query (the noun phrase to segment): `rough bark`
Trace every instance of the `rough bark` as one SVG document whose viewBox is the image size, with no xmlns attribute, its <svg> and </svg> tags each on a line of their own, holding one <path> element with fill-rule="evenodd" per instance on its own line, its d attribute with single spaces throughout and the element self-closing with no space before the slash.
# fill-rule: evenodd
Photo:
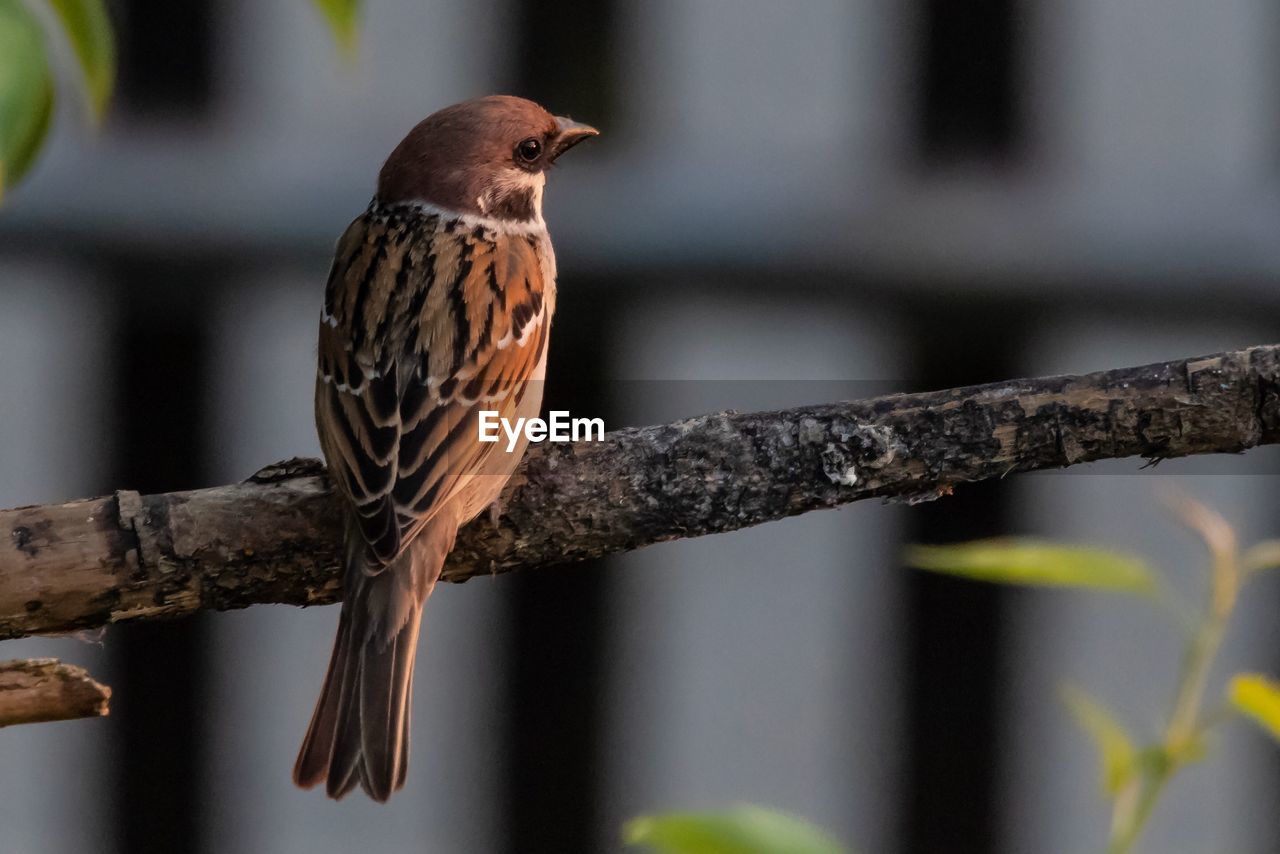
<svg viewBox="0 0 1280 854">
<path fill-rule="evenodd" d="M 508 488 L 497 524 L 482 516 L 462 532 L 444 573 L 447 580 L 591 558 L 668 540 L 731 530 L 871 497 L 913 502 L 948 494 L 955 484 L 1108 458 L 1141 457 L 1151 460 L 1194 454 L 1239 452 L 1280 437 L 1280 346 L 1264 346 L 1217 355 L 1086 375 L 1010 381 L 964 388 L 750 414 L 724 412 L 663 425 L 610 432 L 601 443 L 544 444 L 534 449 Z M 339 510 L 318 462 L 295 460 L 269 467 L 242 484 L 160 495 L 122 491 L 108 497 L 0 511 L 0 638 L 69 631 L 123 620 L 178 616 L 201 608 L 230 609 L 257 603 L 323 604 L 338 599 Z"/>
<path fill-rule="evenodd" d="M 84 669 L 52 659 L 35 659 L 0 662 L 0 728 L 17 724 L 46 722 L 103 716 L 109 713 L 110 689 L 92 679 Z"/>
</svg>

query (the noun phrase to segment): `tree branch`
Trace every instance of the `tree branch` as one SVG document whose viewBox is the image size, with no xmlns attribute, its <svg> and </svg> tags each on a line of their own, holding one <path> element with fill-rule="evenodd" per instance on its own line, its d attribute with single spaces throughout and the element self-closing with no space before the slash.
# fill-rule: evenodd
<svg viewBox="0 0 1280 854">
<path fill-rule="evenodd" d="M 0 728 L 17 724 L 47 722 L 108 715 L 111 692 L 109 688 L 96 682 L 80 667 L 64 664 L 53 658 L 0 662 Z"/>
<path fill-rule="evenodd" d="M 1266 346 L 1211 356 L 1074 377 L 1052 377 L 751 414 L 719 413 L 659 426 L 614 431 L 601 442 L 538 445 L 509 486 L 497 525 L 482 517 L 462 531 L 444 572 L 446 580 L 593 558 L 677 538 L 727 531 L 871 497 L 917 501 L 949 493 L 953 484 L 1108 458 L 1139 456 L 1152 460 L 1194 454 L 1239 452 L 1280 438 L 1280 346 Z M 269 467 L 242 484 L 159 495 L 122 491 L 108 497 L 0 512 L 0 638 L 75 630 L 123 620 L 176 616 L 202 608 L 227 609 L 258 603 L 322 604 L 339 599 L 339 510 L 317 461 L 295 460 Z"/>
</svg>

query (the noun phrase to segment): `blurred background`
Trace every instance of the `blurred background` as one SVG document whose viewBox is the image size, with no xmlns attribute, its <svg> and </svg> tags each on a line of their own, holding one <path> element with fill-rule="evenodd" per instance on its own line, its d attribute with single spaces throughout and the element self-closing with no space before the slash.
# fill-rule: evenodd
<svg viewBox="0 0 1280 854">
<path fill-rule="evenodd" d="M 795 405 L 866 393 L 1116 367 L 1280 340 L 1280 173 L 1280 12 L 1270 0 L 797 0 L 557 0 L 368 0 L 357 59 L 347 63 L 305 0 L 121 0 L 110 4 L 120 41 L 119 96 L 106 127 L 92 136 L 64 102 L 48 149 L 0 217 L 0 506 L 53 501 L 127 488 L 159 492 L 232 482 L 279 458 L 318 453 L 310 417 L 315 327 L 333 241 L 368 202 L 380 162 L 413 123 L 441 106 L 490 91 L 525 95 L 604 130 L 556 170 L 545 202 L 562 272 L 547 403 L 623 427 L 710 411 Z M 292 787 L 288 775 L 329 655 L 337 609 L 274 607 L 110 629 L 100 641 L 36 639 L 0 644 L 0 658 L 53 655 L 86 665 L 115 689 L 111 718 L 0 731 L 0 826 L 12 852 L 590 852 L 618 850 L 620 823 L 641 812 L 759 802 L 805 815 L 863 852 L 1075 852 L 1102 848 L 1109 813 L 1097 790 L 1094 750 L 1057 703 L 1055 687 L 1068 676 L 1095 691 L 1143 733 L 1155 732 L 1177 676 L 1177 633 L 1139 606 L 1077 594 L 1000 589 L 914 573 L 900 566 L 902 545 L 1024 532 L 1144 552 L 1190 586 L 1205 563 L 1197 542 L 1160 512 L 1156 494 L 1170 483 L 1221 510 L 1249 539 L 1280 535 L 1278 454 L 1266 448 L 1241 457 L 1169 461 L 1149 473 L 1130 460 L 958 489 L 953 498 L 913 507 L 866 503 L 737 533 L 663 545 L 600 562 L 445 587 L 432 598 L 417 679 L 413 764 L 407 788 L 385 808 L 355 796 L 338 805 Z M 1180 777 L 1152 820 L 1147 851 L 1279 852 L 1280 754 L 1243 724 L 1216 745 L 1221 757 Z M 1280 590 L 1272 580 L 1248 598 L 1225 655 L 1232 668 L 1280 672 Z"/>
</svg>

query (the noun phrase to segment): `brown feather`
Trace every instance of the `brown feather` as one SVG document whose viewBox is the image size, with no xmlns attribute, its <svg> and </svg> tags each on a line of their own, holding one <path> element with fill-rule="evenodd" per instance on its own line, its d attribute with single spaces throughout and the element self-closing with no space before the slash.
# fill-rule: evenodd
<svg viewBox="0 0 1280 854">
<path fill-rule="evenodd" d="M 422 608 L 439 576 L 458 528 L 495 500 L 525 449 L 478 441 L 478 413 L 489 408 L 510 419 L 537 415 L 555 295 L 555 261 L 540 213 L 545 172 L 561 153 L 596 132 L 521 99 L 496 95 L 445 108 L 416 126 L 389 157 L 381 172 L 374 204 L 338 240 L 319 329 L 315 413 L 321 446 L 347 517 L 344 599 L 328 674 L 294 770 L 294 780 L 306 788 L 323 782 L 330 797 L 341 798 L 357 785 L 382 802 L 406 782 L 414 664 Z"/>
<path fill-rule="evenodd" d="M 483 214 L 476 200 L 485 193 L 494 177 L 490 165 L 496 163 L 509 163 L 514 146 L 525 137 L 537 136 L 550 142 L 560 130 L 556 118 L 537 104 L 510 96 L 490 96 L 446 107 L 416 125 L 389 157 L 379 176 L 378 197 L 385 203 L 428 201 L 447 209 L 464 213 Z"/>
<path fill-rule="evenodd" d="M 376 506 L 412 516 L 414 521 L 385 531 L 385 540 L 369 543 L 381 563 L 392 560 L 412 532 L 439 510 L 469 473 L 486 471 L 488 458 L 505 452 L 500 445 L 476 443 L 479 409 L 488 407 L 513 417 L 518 396 L 512 392 L 529 380 L 541 353 L 540 337 L 547 335 L 554 285 L 544 282 L 538 244 L 491 230 L 454 231 L 443 217 L 404 209 L 373 209 L 354 222 L 341 242 L 364 247 L 331 277 L 331 320 L 320 327 L 316 417 L 322 446 L 334 470 L 335 481 L 360 513 L 372 517 Z M 410 244 L 427 244 L 432 266 L 414 265 L 406 276 L 387 274 L 364 263 L 371 251 L 398 274 Z M 380 381 L 396 377 L 398 407 L 388 419 L 375 402 Z M 386 322 L 386 313 L 421 304 L 415 323 Z M 379 377 L 351 376 L 347 366 L 351 362 Z M 497 291 L 490 284 L 505 266 Z M 459 365 L 454 356 L 461 346 L 466 355 Z M 408 447 L 416 451 L 408 457 L 396 450 Z M 424 507 L 420 502 L 427 495 L 436 497 Z M 372 335 L 381 326 L 387 335 Z"/>
<path fill-rule="evenodd" d="M 442 567 L 457 527 L 479 511 L 477 495 L 496 495 L 517 461 L 501 444 L 478 443 L 478 411 L 492 408 L 511 419 L 528 404 L 526 390 L 542 359 L 554 304 L 554 282 L 541 273 L 555 268 L 548 243 L 484 228 L 460 229 L 445 216 L 404 207 L 375 206 L 351 225 L 340 241 L 319 336 L 315 420 L 334 484 L 348 503 L 352 520 L 344 607 L 329 673 L 295 769 L 295 781 L 306 787 L 324 781 L 331 797 L 341 797 L 358 784 L 376 800 L 386 800 L 405 780 L 413 662 L 421 608 Z"/>
</svg>

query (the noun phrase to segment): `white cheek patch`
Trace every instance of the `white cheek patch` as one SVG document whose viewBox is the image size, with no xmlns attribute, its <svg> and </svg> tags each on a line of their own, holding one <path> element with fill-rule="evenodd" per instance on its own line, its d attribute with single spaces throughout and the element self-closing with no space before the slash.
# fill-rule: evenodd
<svg viewBox="0 0 1280 854">
<path fill-rule="evenodd" d="M 517 192 L 530 191 L 534 217 L 531 221 L 542 222 L 542 201 L 545 184 L 545 174 L 528 172 L 513 168 L 505 171 L 494 179 L 486 190 L 477 200 L 478 206 L 483 213 L 499 199 Z"/>
<path fill-rule="evenodd" d="M 503 173 L 503 179 L 498 183 L 506 189 L 531 189 L 539 191 L 545 186 L 545 172 L 528 172 L 523 170 L 511 169 Z"/>
<path fill-rule="evenodd" d="M 532 188 L 532 203 L 537 219 L 542 220 L 542 207 L 543 193 L 545 186 L 545 176 L 540 175 L 541 180 L 537 185 Z"/>
</svg>

